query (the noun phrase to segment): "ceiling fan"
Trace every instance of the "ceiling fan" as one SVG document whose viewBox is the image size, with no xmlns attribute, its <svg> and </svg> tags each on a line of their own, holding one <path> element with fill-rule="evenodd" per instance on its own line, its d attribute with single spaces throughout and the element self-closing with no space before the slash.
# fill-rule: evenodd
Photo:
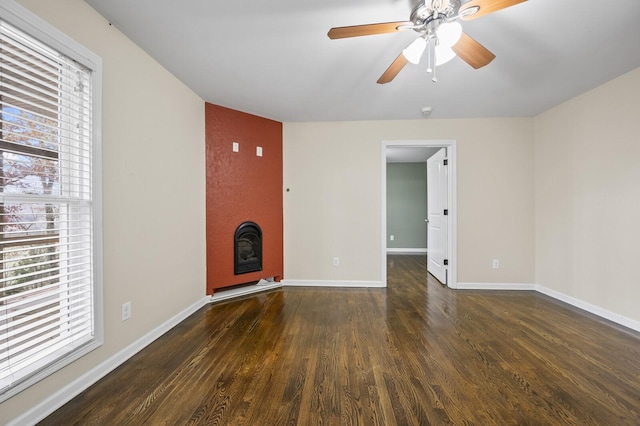
<svg viewBox="0 0 640 426">
<path fill-rule="evenodd" d="M 426 50 L 428 57 L 428 72 L 433 74 L 432 81 L 437 82 L 435 68 L 457 56 L 476 69 L 486 66 L 494 59 L 495 55 L 471 37 L 464 33 L 458 20 L 471 20 L 520 3 L 526 0 L 443 0 L 420 0 L 412 9 L 409 21 L 390 22 L 331 28 L 328 33 L 329 39 L 337 39 L 389 33 L 412 30 L 421 35 L 403 50 L 377 81 L 378 85 L 391 82 L 407 63 L 417 64 Z"/>
</svg>

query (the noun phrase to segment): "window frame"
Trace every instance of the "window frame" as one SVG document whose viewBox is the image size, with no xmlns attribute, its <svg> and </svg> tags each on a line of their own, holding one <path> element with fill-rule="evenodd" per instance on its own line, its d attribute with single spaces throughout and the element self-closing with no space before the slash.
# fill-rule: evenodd
<svg viewBox="0 0 640 426">
<path fill-rule="evenodd" d="M 0 14 L 6 22 L 51 48 L 81 64 L 91 71 L 92 103 L 92 211 L 93 244 L 92 248 L 93 266 L 92 286 L 93 294 L 94 339 L 87 344 L 69 352 L 54 362 L 41 367 L 33 374 L 17 383 L 0 395 L 0 403 L 6 400 L 103 345 L 104 341 L 103 276 L 102 195 L 102 59 L 97 55 L 54 27 L 50 24 L 12 0 L 5 0 L 0 3 Z"/>
</svg>

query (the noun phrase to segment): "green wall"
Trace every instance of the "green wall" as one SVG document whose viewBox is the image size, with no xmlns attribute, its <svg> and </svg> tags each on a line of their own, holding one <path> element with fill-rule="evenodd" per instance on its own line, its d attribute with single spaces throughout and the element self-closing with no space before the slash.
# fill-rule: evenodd
<svg viewBox="0 0 640 426">
<path fill-rule="evenodd" d="M 427 201 L 427 183 L 426 179 L 427 173 L 426 162 L 422 163 L 387 163 L 387 248 L 418 248 L 425 249 L 427 245 L 426 235 Z M 390 235 L 394 235 L 394 241 L 390 240 Z"/>
</svg>

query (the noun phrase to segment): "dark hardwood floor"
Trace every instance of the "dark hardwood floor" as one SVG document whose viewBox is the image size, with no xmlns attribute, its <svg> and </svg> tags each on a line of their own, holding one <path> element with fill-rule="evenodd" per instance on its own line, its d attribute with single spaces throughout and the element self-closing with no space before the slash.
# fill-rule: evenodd
<svg viewBox="0 0 640 426">
<path fill-rule="evenodd" d="M 388 289 L 284 288 L 203 308 L 43 421 L 41 424 L 168 425 L 196 424 L 219 425 L 495 425 L 640 425 L 640 334 L 530 291 L 451 291 L 425 275 L 425 259 L 421 256 L 390 256 Z"/>
</svg>

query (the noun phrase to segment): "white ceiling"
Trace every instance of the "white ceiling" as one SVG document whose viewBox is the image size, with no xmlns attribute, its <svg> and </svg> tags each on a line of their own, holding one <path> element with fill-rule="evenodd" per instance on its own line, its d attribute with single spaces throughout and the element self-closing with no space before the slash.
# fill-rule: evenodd
<svg viewBox="0 0 640 426">
<path fill-rule="evenodd" d="M 486 67 L 475 70 L 458 58 L 438 68 L 439 83 L 432 83 L 424 65 L 407 65 L 391 83 L 381 86 L 375 82 L 405 46 L 418 36 L 411 31 L 330 41 L 326 34 L 330 27 L 409 20 L 412 0 L 265 0 L 258 2 L 226 0 L 85 0 L 131 39 L 208 102 L 284 122 L 306 121 L 420 119 L 423 106 L 433 107 L 429 118 L 524 117 L 533 116 L 624 73 L 640 66 L 640 0 L 532 0 L 462 24 L 465 32 L 496 54 L 497 58 Z"/>
</svg>

